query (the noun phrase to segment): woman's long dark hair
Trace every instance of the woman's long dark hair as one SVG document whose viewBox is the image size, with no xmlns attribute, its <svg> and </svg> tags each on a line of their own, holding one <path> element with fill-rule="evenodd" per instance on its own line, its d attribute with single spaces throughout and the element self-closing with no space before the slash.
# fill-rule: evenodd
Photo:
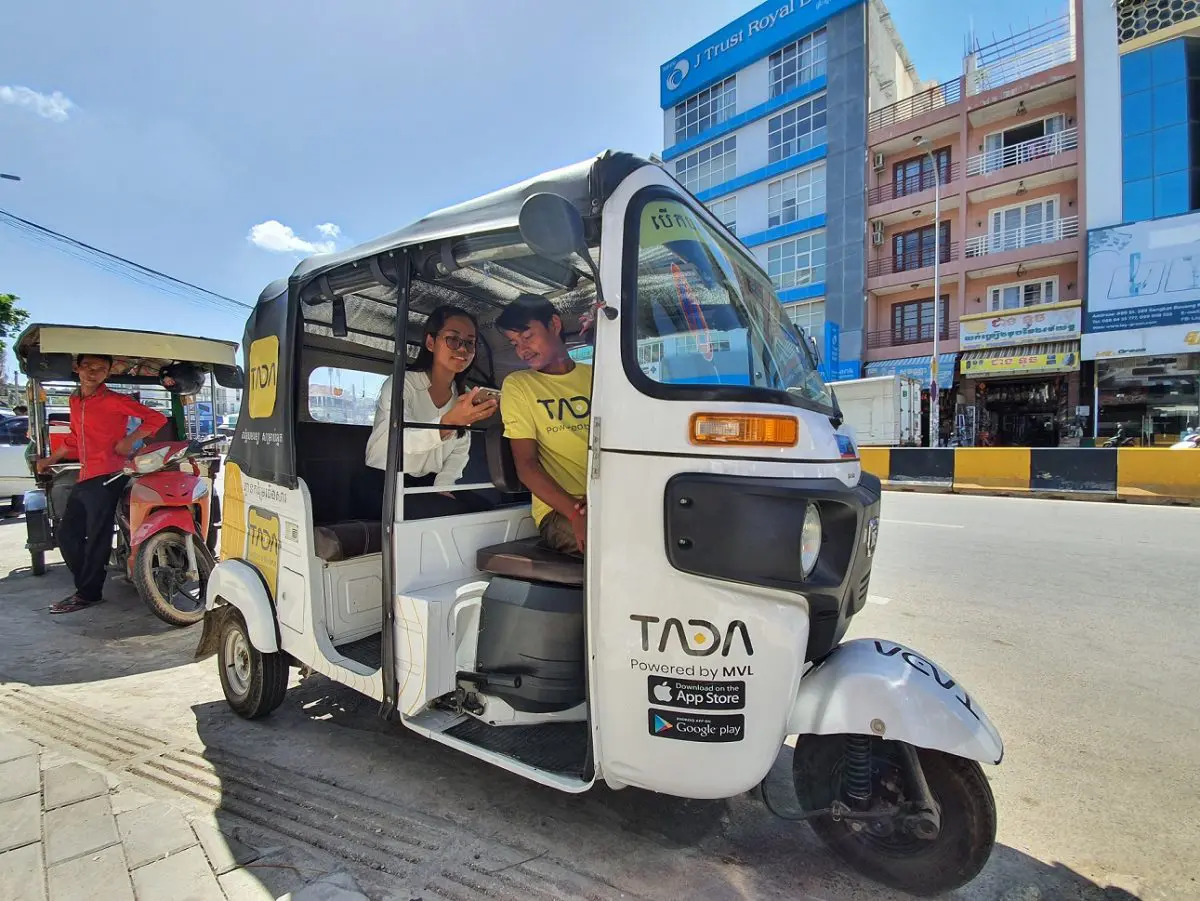
<svg viewBox="0 0 1200 901">
<path fill-rule="evenodd" d="M 426 339 L 430 336 L 436 337 L 445 326 L 448 319 L 456 317 L 465 318 L 473 324 L 476 332 L 476 359 L 478 354 L 478 343 L 481 339 L 479 325 L 476 317 L 469 312 L 453 305 L 441 305 L 430 313 L 425 323 L 417 358 L 408 366 L 409 371 L 430 373 L 434 360 L 433 352 L 428 348 Z M 466 375 L 475 364 L 475 358 L 472 363 L 462 372 L 455 375 L 454 382 L 457 393 L 461 395 L 466 392 Z"/>
</svg>

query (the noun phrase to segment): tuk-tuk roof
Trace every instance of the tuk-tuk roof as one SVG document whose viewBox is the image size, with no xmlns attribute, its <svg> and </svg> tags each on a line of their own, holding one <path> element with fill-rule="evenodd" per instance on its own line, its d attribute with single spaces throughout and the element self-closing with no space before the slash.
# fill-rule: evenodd
<svg viewBox="0 0 1200 901">
<path fill-rule="evenodd" d="M 213 371 L 219 383 L 228 387 L 240 387 L 236 342 L 151 331 L 57 324 L 34 324 L 27 327 L 16 340 L 14 349 L 23 375 L 43 381 L 73 379 L 72 361 L 80 353 L 110 354 L 118 363 L 113 376 L 123 376 L 130 367 L 125 363 L 136 364 L 128 380 L 134 382 L 150 380 L 162 365 L 173 362 L 193 363 Z"/>
<path fill-rule="evenodd" d="M 101 327 L 47 324 L 32 324 L 25 329 L 16 342 L 17 357 L 24 363 L 31 349 L 38 348 L 42 354 L 67 354 L 94 353 L 114 356 L 189 362 L 205 365 L 236 366 L 238 344 L 234 342 L 157 332 Z"/>
</svg>

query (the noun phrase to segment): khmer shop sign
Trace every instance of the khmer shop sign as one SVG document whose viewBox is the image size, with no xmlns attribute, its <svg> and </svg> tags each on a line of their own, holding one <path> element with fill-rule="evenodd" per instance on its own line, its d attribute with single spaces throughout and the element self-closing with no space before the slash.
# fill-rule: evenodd
<svg viewBox="0 0 1200 901">
<path fill-rule="evenodd" d="M 1007 312 L 968 315 L 960 318 L 960 346 L 962 350 L 1073 340 L 1080 338 L 1082 317 L 1081 300 L 1074 300 L 1060 303 L 1040 305 Z"/>
<path fill-rule="evenodd" d="M 996 375 L 1026 375 L 1074 372 L 1080 368 L 1080 357 L 1077 347 L 1069 351 L 1057 352 L 1033 352 L 1005 354 L 999 353 L 980 358 L 974 358 L 968 354 L 963 357 L 961 364 L 961 370 L 967 377 L 978 378 Z"/>
</svg>

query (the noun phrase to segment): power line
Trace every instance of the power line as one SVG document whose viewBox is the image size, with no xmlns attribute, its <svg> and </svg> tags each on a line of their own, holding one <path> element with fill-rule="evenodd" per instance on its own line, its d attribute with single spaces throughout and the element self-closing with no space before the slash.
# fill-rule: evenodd
<svg viewBox="0 0 1200 901">
<path fill-rule="evenodd" d="M 251 305 L 166 274 L 160 271 L 98 248 L 0 209 L 0 223 L 14 229 L 20 235 L 30 241 L 50 247 L 134 283 L 159 289 L 193 303 L 226 311 L 254 309 Z"/>
</svg>

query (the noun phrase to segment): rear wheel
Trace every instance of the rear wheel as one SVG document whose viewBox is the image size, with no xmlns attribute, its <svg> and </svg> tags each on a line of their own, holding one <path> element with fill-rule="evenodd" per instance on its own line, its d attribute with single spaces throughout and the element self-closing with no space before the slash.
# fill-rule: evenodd
<svg viewBox="0 0 1200 901">
<path fill-rule="evenodd" d="M 225 618 L 218 645 L 218 660 L 221 683 L 228 705 L 240 716 L 247 719 L 255 719 L 267 716 L 281 704 L 286 694 L 289 672 L 288 660 L 283 653 L 264 653 L 257 650 L 250 641 L 244 621 L 239 613 L 232 611 Z"/>
<path fill-rule="evenodd" d="M 835 819 L 828 815 L 810 820 L 811 827 L 830 848 L 858 871 L 886 885 L 917 895 L 936 895 L 964 885 L 978 875 L 989 858 L 994 845 L 997 826 L 995 803 L 988 781 L 978 763 L 934 750 L 916 749 L 931 795 L 940 807 L 940 827 L 935 838 L 920 838 L 897 818 L 873 820 Z M 847 795 L 848 741 L 869 742 L 871 804 L 885 804 L 912 809 L 905 758 L 898 743 L 860 736 L 801 736 L 797 741 L 793 764 L 793 779 L 799 803 L 807 811 L 828 809 L 836 802 L 854 804 Z"/>
<path fill-rule="evenodd" d="M 205 591 L 213 566 L 212 558 L 203 542 L 194 539 L 193 543 L 199 579 L 188 578 L 187 536 L 182 532 L 171 529 L 156 533 L 136 548 L 132 568 L 134 584 L 145 603 L 154 614 L 167 623 L 178 626 L 187 626 L 199 622 L 204 616 Z"/>
</svg>

